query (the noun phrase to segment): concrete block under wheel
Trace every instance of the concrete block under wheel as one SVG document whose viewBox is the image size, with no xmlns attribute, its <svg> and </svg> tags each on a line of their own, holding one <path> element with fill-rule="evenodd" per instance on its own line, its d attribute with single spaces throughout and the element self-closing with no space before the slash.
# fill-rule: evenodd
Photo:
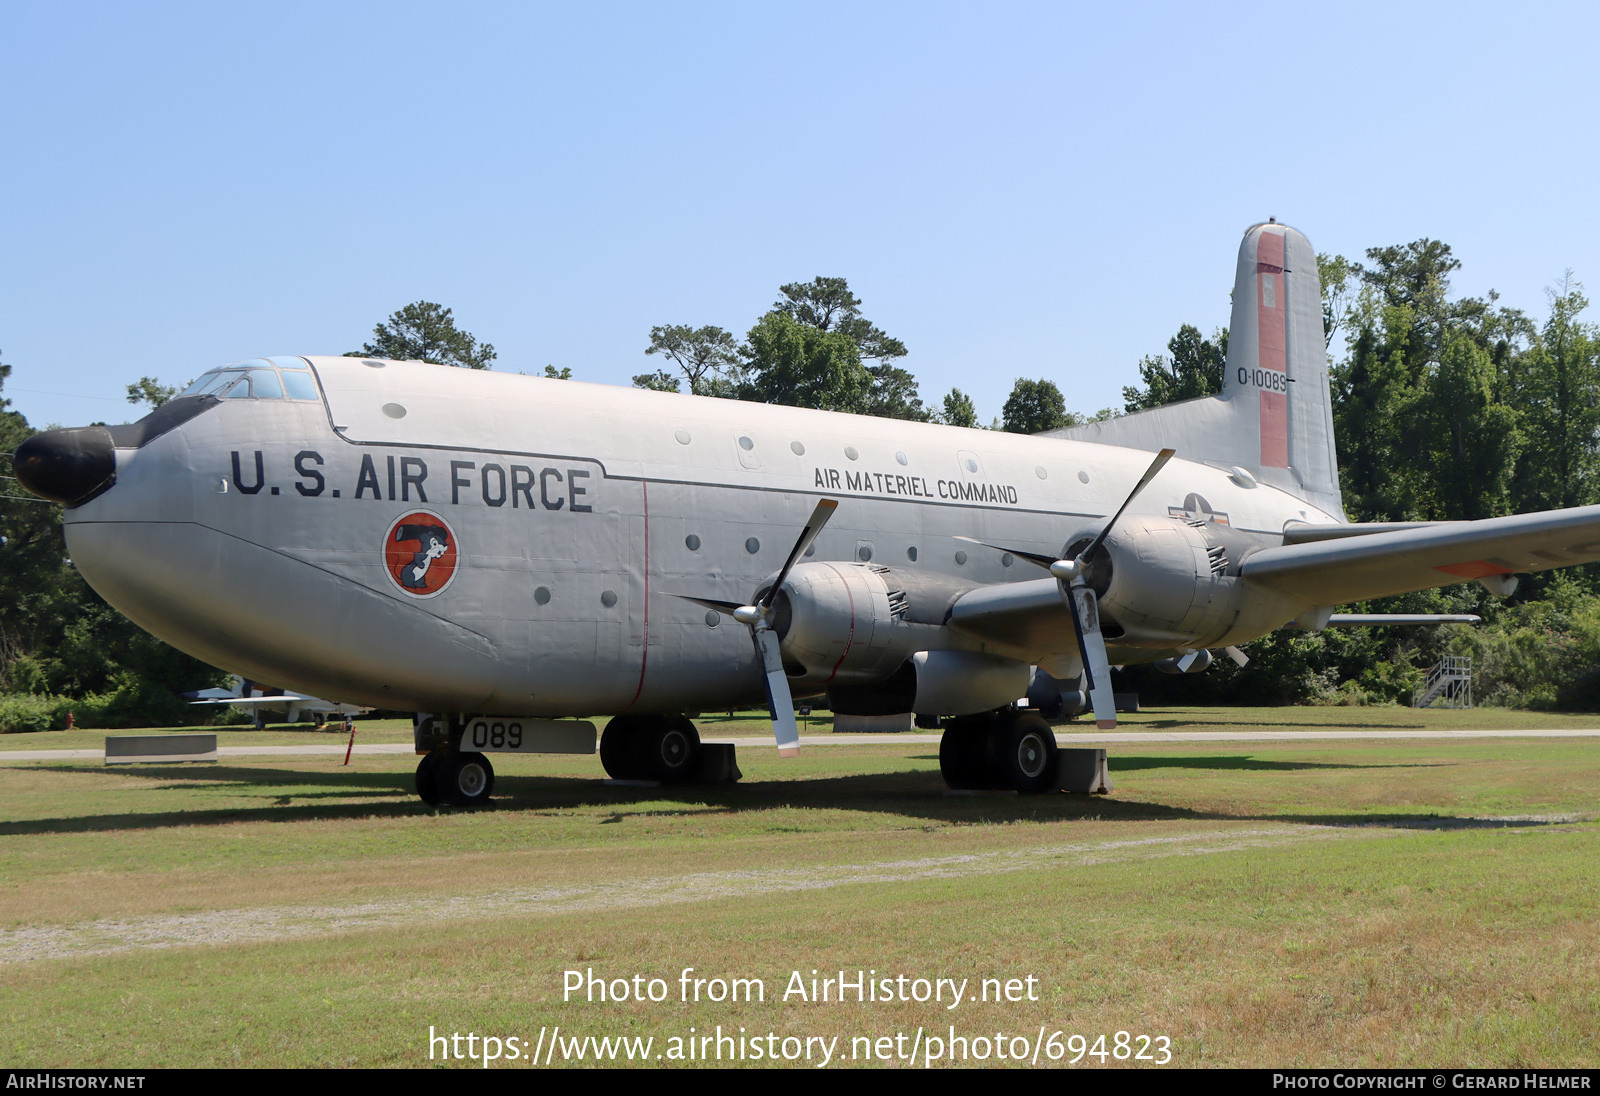
<svg viewBox="0 0 1600 1096">
<path fill-rule="evenodd" d="M 1109 775 L 1106 750 L 1102 748 L 1060 748 L 1057 754 L 1058 765 L 1057 786 L 1062 791 L 1084 794 L 1107 794 L 1113 790 L 1113 784 Z"/>
<path fill-rule="evenodd" d="M 914 717 L 912 713 L 871 716 L 842 714 L 836 712 L 834 716 L 833 733 L 899 733 L 908 732 L 912 729 Z"/>
<path fill-rule="evenodd" d="M 701 756 L 699 767 L 694 778 L 695 783 L 735 783 L 743 777 L 736 761 L 736 747 L 731 743 L 702 743 L 700 749 Z"/>
</svg>

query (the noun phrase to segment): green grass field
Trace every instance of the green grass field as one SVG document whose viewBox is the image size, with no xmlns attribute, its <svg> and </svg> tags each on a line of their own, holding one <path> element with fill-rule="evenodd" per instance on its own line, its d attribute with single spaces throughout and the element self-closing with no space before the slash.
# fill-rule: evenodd
<svg viewBox="0 0 1600 1096">
<path fill-rule="evenodd" d="M 1058 1032 L 1070 1060 L 1069 1037 L 1166 1036 L 1174 1065 L 1593 1066 L 1600 1025 L 1599 739 L 1382 740 L 1120 745 L 1111 748 L 1115 793 L 1106 797 L 946 796 L 930 744 L 817 747 L 793 762 L 741 747 L 742 784 L 700 789 L 606 788 L 596 757 L 497 756 L 496 804 L 484 811 L 429 811 L 411 795 L 411 756 L 251 758 L 208 765 L 104 767 L 96 761 L 0 763 L 0 1043 L 8 1066 L 429 1065 L 429 1031 L 500 1038 L 501 1068 L 522 1068 L 540 1035 L 652 1038 L 648 1064 L 671 1064 L 692 1033 L 813 1039 L 813 1066 L 833 1038 L 831 1066 L 867 1064 L 889 1036 L 890 1057 L 953 1035 L 1015 1050 Z M 1597 721 L 1522 713 L 1346 709 L 1147 711 L 1122 728 L 1574 728 Z M 811 1002 L 784 990 L 813 971 L 911 978 L 1032 982 L 1035 1000 Z M 660 982 L 662 1002 L 563 1000 L 565 971 Z M 705 979 L 760 979 L 764 1001 L 681 1001 L 684 967 Z M 98 747 L 104 731 L 0 736 L 0 750 Z M 337 731 L 219 731 L 222 744 L 345 740 Z M 356 742 L 406 741 L 406 724 L 362 721 Z M 759 720 L 701 719 L 706 737 L 764 732 Z M 1087 1054 L 1079 1066 L 1139 1064 Z"/>
</svg>

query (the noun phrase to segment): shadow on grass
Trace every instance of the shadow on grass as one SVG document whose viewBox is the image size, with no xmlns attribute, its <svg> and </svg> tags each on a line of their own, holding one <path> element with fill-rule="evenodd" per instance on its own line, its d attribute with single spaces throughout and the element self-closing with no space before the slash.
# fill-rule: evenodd
<svg viewBox="0 0 1600 1096">
<path fill-rule="evenodd" d="M 1422 721 L 1397 719 L 1385 721 L 1351 722 L 1301 723 L 1267 720 L 1229 719 L 1226 724 L 1208 723 L 1178 718 L 1145 720 L 1126 724 L 1126 729 L 1155 730 L 1181 730 L 1201 733 L 1223 727 L 1257 727 L 1291 731 L 1315 732 L 1330 729 L 1351 729 L 1376 731 L 1402 729 L 1425 729 L 1429 725 Z"/>
<path fill-rule="evenodd" d="M 1490 829 L 1550 825 L 1562 822 L 1402 814 L 1227 813 L 1085 795 L 950 795 L 936 769 L 701 786 L 615 787 L 589 777 L 497 776 L 495 800 L 482 808 L 443 808 L 442 813 L 539 814 L 600 809 L 597 824 L 615 824 L 637 816 L 692 817 L 748 814 L 794 808 L 888 814 L 949 826 L 1068 821 L 1210 821 L 1291 823 L 1345 828 Z M 117 770 L 162 781 L 161 789 L 197 791 L 209 786 L 234 795 L 247 787 L 261 802 L 227 807 L 106 814 L 0 822 L 0 836 L 141 830 L 241 823 L 405 819 L 437 813 L 415 798 L 410 774 L 350 772 L 327 776 L 299 771 L 225 766 L 194 768 L 155 766 Z M 1153 768 L 1172 763 L 1192 767 L 1273 770 L 1405 767 L 1259 762 L 1243 756 L 1228 758 L 1141 758 L 1119 768 Z M 105 772 L 98 766 L 63 766 L 64 771 Z"/>
<path fill-rule="evenodd" d="M 1204 755 L 1165 757 L 1159 756 L 1119 756 L 1114 754 L 1107 757 L 1108 768 L 1116 772 L 1171 768 L 1207 770 L 1259 771 L 1348 770 L 1427 768 L 1450 764 L 1450 762 L 1373 764 L 1350 764 L 1327 762 L 1273 761 L 1247 755 L 1226 756 Z"/>
<path fill-rule="evenodd" d="M 1368 763 L 1356 764 L 1351 763 L 1270 761 L 1248 755 L 1222 756 L 1217 755 L 1153 756 L 1121 756 L 1110 752 L 1107 759 L 1109 768 L 1114 771 L 1132 771 L 1169 768 L 1209 770 L 1279 771 L 1318 770 L 1357 770 L 1403 768 L 1423 768 L 1451 764 L 1450 762 L 1375 764 Z M 938 754 L 909 755 L 911 760 L 938 762 Z"/>
</svg>

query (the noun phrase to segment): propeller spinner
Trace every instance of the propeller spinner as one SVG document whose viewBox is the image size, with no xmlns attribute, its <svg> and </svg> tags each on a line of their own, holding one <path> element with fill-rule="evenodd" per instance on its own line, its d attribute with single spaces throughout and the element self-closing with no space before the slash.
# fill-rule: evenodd
<svg viewBox="0 0 1600 1096">
<path fill-rule="evenodd" d="M 822 499 L 818 503 L 775 579 L 760 598 L 748 605 L 677 595 L 729 616 L 750 629 L 753 641 L 762 663 L 774 734 L 780 757 L 798 756 L 800 744 L 791 691 L 782 663 L 779 638 L 772 626 L 773 607 L 778 593 L 794 564 L 813 543 L 838 506 L 837 499 Z"/>
<path fill-rule="evenodd" d="M 1096 594 L 1087 581 L 1090 560 L 1106 539 L 1123 512 L 1175 454 L 1173 448 L 1163 448 L 1122 504 L 1085 548 L 1070 559 L 1058 559 L 962 537 L 955 538 L 1011 553 L 1046 569 L 1062 583 L 1062 596 L 1072 617 L 1083 667 L 1088 679 L 1088 689 L 1098 729 L 1110 729 L 1116 726 L 1115 704 L 1109 674 L 1110 668 L 1100 624 Z"/>
</svg>

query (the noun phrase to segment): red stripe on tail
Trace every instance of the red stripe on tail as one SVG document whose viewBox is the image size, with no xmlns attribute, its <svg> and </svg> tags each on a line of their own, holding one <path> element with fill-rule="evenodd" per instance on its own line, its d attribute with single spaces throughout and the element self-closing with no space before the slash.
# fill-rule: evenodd
<svg viewBox="0 0 1600 1096">
<path fill-rule="evenodd" d="M 1279 379 L 1286 381 L 1287 359 L 1286 300 L 1287 296 L 1284 275 L 1284 239 L 1281 233 L 1268 231 L 1258 236 L 1256 277 L 1258 300 L 1258 367 L 1265 373 L 1276 373 Z M 1289 464 L 1286 382 L 1275 392 L 1262 385 L 1259 394 L 1260 462 L 1263 467 L 1287 468 Z"/>
</svg>

